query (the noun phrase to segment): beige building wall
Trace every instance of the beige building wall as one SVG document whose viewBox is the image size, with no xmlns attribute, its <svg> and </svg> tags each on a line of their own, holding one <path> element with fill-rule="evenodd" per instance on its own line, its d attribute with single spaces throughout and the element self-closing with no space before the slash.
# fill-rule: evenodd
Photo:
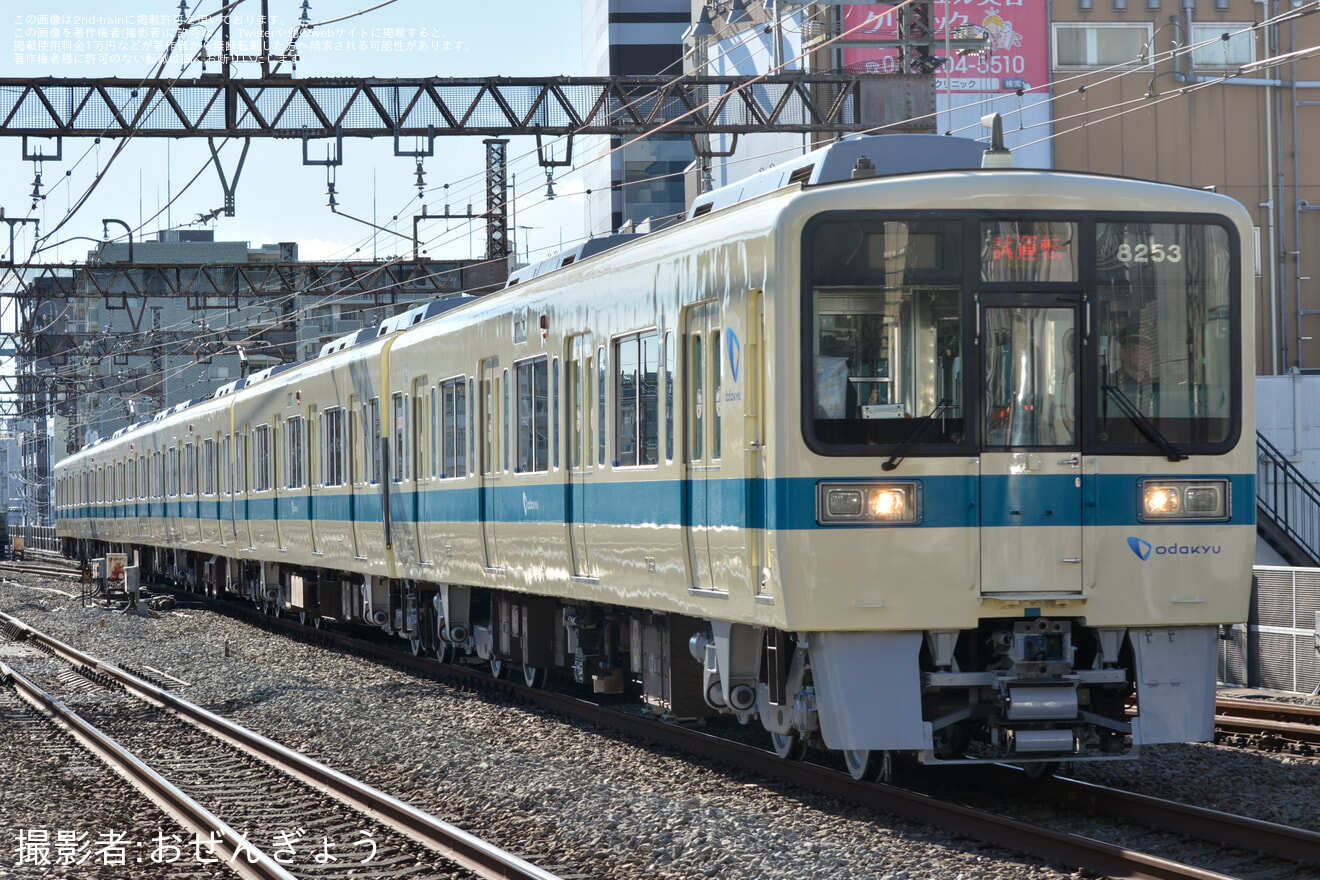
<svg viewBox="0 0 1320 880">
<path fill-rule="evenodd" d="M 1051 46 L 1056 168 L 1138 177 L 1219 191 L 1245 204 L 1260 230 L 1257 295 L 1257 373 L 1267 375 L 1297 367 L 1320 372 L 1320 211 L 1307 210 L 1320 202 L 1320 55 L 1305 55 L 1298 61 L 1256 68 L 1249 65 L 1320 45 L 1320 14 L 1239 34 L 1244 26 L 1292 11 L 1291 0 L 1091 0 L 1089 11 L 1084 0 L 1051 0 Z M 1180 47 L 1207 40 L 1190 65 L 1186 52 L 1170 58 L 1175 41 Z M 1240 71 L 1245 60 L 1248 72 L 1226 83 L 1200 82 Z M 1142 27 L 1147 35 L 1146 62 L 1139 61 L 1142 40 L 1133 41 Z M 1223 33 L 1234 34 L 1230 48 L 1218 36 Z"/>
</svg>

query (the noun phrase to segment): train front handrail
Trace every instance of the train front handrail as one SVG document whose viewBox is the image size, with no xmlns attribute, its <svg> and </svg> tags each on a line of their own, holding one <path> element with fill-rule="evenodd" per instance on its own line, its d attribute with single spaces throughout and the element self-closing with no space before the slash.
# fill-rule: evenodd
<svg viewBox="0 0 1320 880">
<path fill-rule="evenodd" d="M 1258 506 L 1294 541 L 1314 560 L 1320 560 L 1320 490 L 1258 430 L 1257 435 L 1258 450 L 1256 490 Z"/>
</svg>

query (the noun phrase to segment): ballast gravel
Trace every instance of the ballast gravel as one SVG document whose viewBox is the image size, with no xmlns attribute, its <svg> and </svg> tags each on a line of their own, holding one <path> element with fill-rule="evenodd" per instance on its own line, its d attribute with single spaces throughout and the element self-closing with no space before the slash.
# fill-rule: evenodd
<svg viewBox="0 0 1320 880">
<path fill-rule="evenodd" d="M 207 611 L 181 609 L 146 618 L 80 605 L 68 583 L 24 575 L 24 583 L 0 582 L 0 609 L 97 657 L 163 673 L 177 694 L 309 755 L 548 869 L 577 877 L 736 878 L 924 880 L 1057 880 L 1088 875 L 1041 864 L 992 847 L 725 768 L 709 768 L 667 750 L 570 724 L 533 709 L 495 705 L 473 693 L 423 680 L 372 662 L 275 636 Z M 1267 820 L 1320 828 L 1320 764 L 1204 746 L 1170 746 L 1151 749 L 1138 761 L 1080 768 L 1075 775 Z M 14 828 L 0 825 L 0 878 L 12 862 Z M 10 820 L 6 797 L 0 797 L 0 822 Z"/>
</svg>

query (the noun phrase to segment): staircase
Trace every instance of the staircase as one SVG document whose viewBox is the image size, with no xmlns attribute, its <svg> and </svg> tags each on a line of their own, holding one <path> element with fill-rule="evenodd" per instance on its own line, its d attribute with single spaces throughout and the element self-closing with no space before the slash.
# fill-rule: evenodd
<svg viewBox="0 0 1320 880">
<path fill-rule="evenodd" d="M 1291 567 L 1320 567 L 1320 488 L 1311 482 L 1261 433 L 1257 432 L 1258 458 L 1256 481 L 1258 534 L 1281 554 Z"/>
</svg>

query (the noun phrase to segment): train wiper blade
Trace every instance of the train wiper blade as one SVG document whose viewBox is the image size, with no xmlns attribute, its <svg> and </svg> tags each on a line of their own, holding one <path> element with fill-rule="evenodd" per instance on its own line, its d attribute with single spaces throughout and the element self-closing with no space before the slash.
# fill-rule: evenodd
<svg viewBox="0 0 1320 880">
<path fill-rule="evenodd" d="M 882 464 L 882 470 L 887 472 L 894 470 L 902 459 L 903 454 L 910 445 L 915 442 L 932 422 L 937 414 L 943 409 L 952 407 L 953 403 L 949 398 L 939 402 L 931 412 L 925 416 L 921 417 L 907 436 L 900 444 L 891 457 Z"/>
<path fill-rule="evenodd" d="M 1135 424 L 1146 438 L 1157 445 L 1171 462 L 1187 460 L 1189 456 L 1178 451 L 1169 439 L 1162 434 L 1148 418 L 1143 415 L 1133 402 L 1118 386 L 1106 384 L 1101 387 L 1106 395 L 1112 395 L 1125 416 Z"/>
</svg>

